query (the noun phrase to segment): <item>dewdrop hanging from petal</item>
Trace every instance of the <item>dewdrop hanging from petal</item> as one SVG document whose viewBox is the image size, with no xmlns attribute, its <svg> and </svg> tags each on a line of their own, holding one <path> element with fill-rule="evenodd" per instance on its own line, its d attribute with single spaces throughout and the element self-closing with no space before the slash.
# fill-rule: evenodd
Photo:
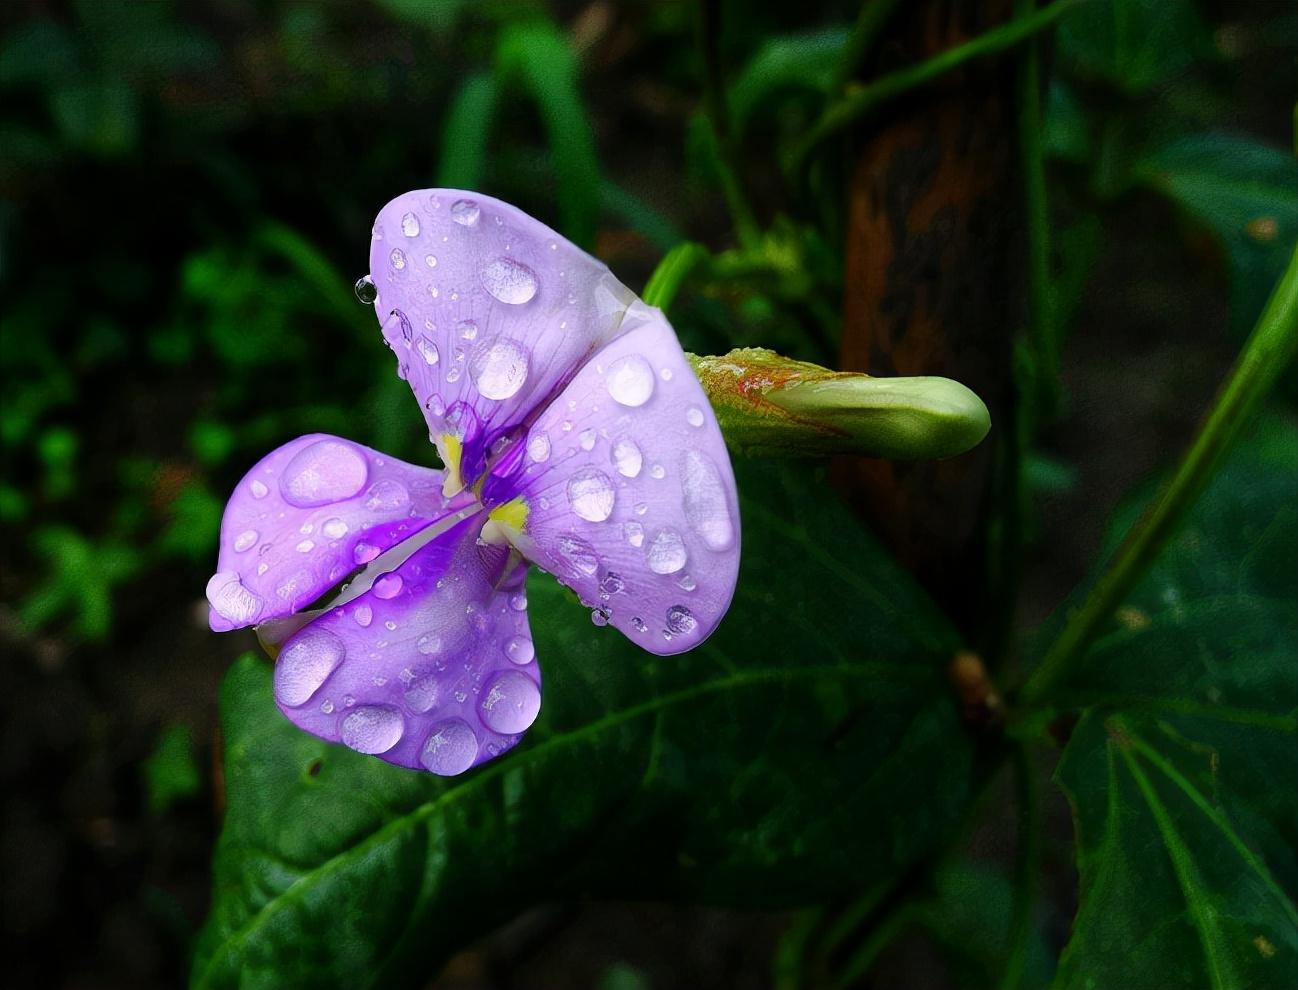
<svg viewBox="0 0 1298 990">
<path fill-rule="evenodd" d="M 320 737 L 402 766 L 455 775 L 514 746 L 541 710 L 541 678 L 523 588 L 528 562 L 536 563 L 575 591 L 600 625 L 609 624 L 650 652 L 666 655 L 692 649 L 715 629 L 733 596 L 739 560 L 740 518 L 730 461 L 713 411 L 664 314 L 641 301 L 600 263 L 536 220 L 505 203 L 466 191 L 428 190 L 404 194 L 384 207 L 374 224 L 369 275 L 357 283 L 357 298 L 374 305 L 385 338 L 419 405 L 447 469 L 437 471 L 409 465 L 339 437 L 304 436 L 268 454 L 242 480 L 225 508 L 217 573 L 207 585 L 213 630 L 255 626 L 280 647 L 273 679 L 276 702 L 294 724 Z M 318 613 L 299 611 L 361 567 L 342 597 Z"/>
</svg>

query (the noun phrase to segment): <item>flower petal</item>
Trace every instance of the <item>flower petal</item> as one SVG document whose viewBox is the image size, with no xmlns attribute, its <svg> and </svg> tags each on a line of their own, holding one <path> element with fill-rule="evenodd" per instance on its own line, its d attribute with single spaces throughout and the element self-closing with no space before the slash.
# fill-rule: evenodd
<svg viewBox="0 0 1298 990">
<path fill-rule="evenodd" d="M 535 718 L 540 706 L 540 674 L 533 653 L 522 588 L 527 568 L 505 547 L 479 543 L 478 536 L 485 517 L 480 513 L 462 521 L 424 545 L 393 570 L 377 578 L 370 590 L 340 607 L 330 609 L 286 640 L 275 664 L 274 687 L 277 703 L 290 720 L 309 733 L 399 765 L 446 775 L 457 774 L 512 747 Z"/>
<path fill-rule="evenodd" d="M 472 192 L 433 189 L 405 193 L 385 206 L 374 224 L 369 273 L 379 294 L 374 304 L 386 340 L 397 356 L 399 373 L 407 379 L 422 407 L 433 439 L 452 465 L 443 436 L 449 434 L 462 442 L 460 470 L 466 484 L 479 477 L 492 442 L 522 424 L 568 381 L 585 359 L 615 333 L 634 295 L 599 262 L 543 224 L 506 203 Z"/>
<path fill-rule="evenodd" d="M 739 563 L 740 523 L 736 489 L 724 441 L 711 407 L 672 330 L 661 312 L 638 301 L 629 313 L 622 333 L 604 347 L 536 420 L 527 437 L 496 461 L 482 491 L 485 504 L 495 506 L 521 493 L 528 506 L 522 534 L 509 534 L 526 556 L 554 574 L 634 642 L 657 654 L 674 654 L 696 646 L 715 628 L 733 596 Z"/>
<path fill-rule="evenodd" d="M 228 501 L 223 518 L 217 572 L 207 585 L 212 630 L 224 631 L 288 615 L 313 601 L 350 572 L 459 507 L 462 500 L 448 500 L 442 495 L 443 472 L 411 465 L 335 436 L 311 433 L 273 450 L 245 475 Z"/>
</svg>

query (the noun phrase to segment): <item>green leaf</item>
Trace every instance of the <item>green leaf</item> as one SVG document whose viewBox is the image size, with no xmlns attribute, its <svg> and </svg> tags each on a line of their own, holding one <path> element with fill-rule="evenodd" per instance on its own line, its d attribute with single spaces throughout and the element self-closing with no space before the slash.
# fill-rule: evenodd
<svg viewBox="0 0 1298 990">
<path fill-rule="evenodd" d="M 201 788 L 201 777 L 190 732 L 184 725 L 172 725 L 163 732 L 154 751 L 141 765 L 150 809 L 155 813 L 165 813 L 176 803 L 196 796 Z"/>
<path fill-rule="evenodd" d="M 742 135 L 759 115 L 770 113 L 772 100 L 780 94 L 792 90 L 801 90 L 824 96 L 829 94 L 837 66 L 850 34 L 847 28 L 836 27 L 795 35 L 768 39 L 745 66 L 729 89 L 728 100 L 732 123 L 736 134 Z"/>
<path fill-rule="evenodd" d="M 1193 0 L 1102 0 L 1081 5 L 1060 23 L 1057 38 L 1057 56 L 1064 71 L 1081 77 L 1102 80 L 1129 93 L 1139 93 L 1171 78 L 1213 51 L 1210 36 Z"/>
<path fill-rule="evenodd" d="M 494 79 L 489 74 L 475 74 L 467 77 L 454 97 L 443 124 L 437 180 L 438 185 L 445 188 L 478 189 L 484 186 L 490 132 L 496 111 L 497 89 Z"/>
<path fill-rule="evenodd" d="M 419 985 L 454 950 L 542 899 L 593 896 L 785 907 L 846 895 L 896 878 L 947 834 L 969 798 L 974 756 L 945 684 L 945 664 L 957 642 L 945 621 L 843 508 L 826 499 L 817 471 L 784 472 L 762 463 L 741 480 L 745 556 L 735 604 L 717 634 L 699 649 L 671 659 L 647 655 L 610 630 L 598 630 L 549 576 L 535 573 L 528 584 L 529 609 L 547 686 L 541 718 L 517 750 L 461 778 L 445 780 L 401 770 L 306 736 L 286 723 L 271 700 L 270 669 L 250 656 L 234 666 L 222 690 L 228 813 L 216 860 L 214 906 L 195 961 L 194 985 Z"/>
<path fill-rule="evenodd" d="M 1212 234 L 1224 252 L 1232 282 L 1231 323 L 1242 334 L 1253 324 L 1298 241 L 1298 161 L 1286 152 L 1237 135 L 1207 133 L 1180 138 L 1152 151 L 1135 167 L 1136 180 L 1158 190 Z"/>
<path fill-rule="evenodd" d="M 1082 705 L 1085 711 L 1064 752 L 1057 775 L 1074 808 L 1082 894 L 1073 934 L 1060 962 L 1057 984 L 1061 988 L 1117 986 L 1289 988 L 1298 969 L 1298 805 L 1291 782 L 1298 779 L 1298 684 L 1293 665 L 1298 619 L 1292 563 L 1298 556 L 1298 510 L 1291 497 L 1298 474 L 1298 431 L 1290 424 L 1267 419 L 1224 468 L 1118 616 L 1117 629 L 1097 641 L 1064 689 L 1064 703 Z"/>
</svg>

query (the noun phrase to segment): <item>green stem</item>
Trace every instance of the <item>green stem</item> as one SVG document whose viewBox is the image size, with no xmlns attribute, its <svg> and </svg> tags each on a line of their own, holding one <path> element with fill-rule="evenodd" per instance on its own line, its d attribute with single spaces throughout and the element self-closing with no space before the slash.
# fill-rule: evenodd
<svg viewBox="0 0 1298 990">
<path fill-rule="evenodd" d="M 663 257 L 649 278 L 642 293 L 643 301 L 665 311 L 669 308 L 683 282 L 697 267 L 708 259 L 709 254 L 703 246 L 693 242 L 682 242 L 671 248 Z"/>
<path fill-rule="evenodd" d="M 1017 990 L 1021 982 L 1033 929 L 1033 913 L 1037 896 L 1041 857 L 1041 812 L 1037 777 L 1027 748 L 1021 745 L 1014 753 L 1019 822 L 1014 904 L 1006 962 L 1000 983 L 1001 990 Z"/>
<path fill-rule="evenodd" d="M 895 72 L 850 92 L 830 105 L 817 123 L 795 148 L 790 159 L 791 171 L 799 171 L 809 155 L 822 141 L 859 120 L 882 105 L 971 61 L 998 54 L 1049 28 L 1067 12 L 1086 0 L 1058 0 L 1051 6 L 1028 17 L 1014 20 L 916 65 Z"/>
<path fill-rule="evenodd" d="M 1019 700 L 1027 705 L 1041 702 L 1063 681 L 1089 645 L 1143 575 L 1211 477 L 1218 464 L 1258 404 L 1298 351 L 1298 250 L 1295 250 L 1267 305 L 1179 465 L 1115 553 L 1114 558 L 1019 691 Z"/>
<path fill-rule="evenodd" d="M 844 990 L 859 983 L 869 972 L 884 950 L 900 935 L 918 920 L 919 910 L 914 904 L 905 903 L 876 926 L 862 945 L 845 963 L 841 971 L 837 973 L 831 983 L 835 990 Z"/>
<path fill-rule="evenodd" d="M 832 79 L 831 92 L 838 93 L 856 73 L 874 48 L 875 44 L 898 6 L 900 0 L 865 0 Z"/>
<path fill-rule="evenodd" d="M 720 49 L 721 19 L 721 0 L 701 0 L 697 20 L 698 45 L 703 64 L 704 102 L 706 113 L 718 151 L 717 162 L 718 178 L 740 244 L 747 246 L 755 244 L 759 239 L 759 228 L 739 182 L 735 151 L 729 127 L 729 114 L 725 91 Z"/>
</svg>

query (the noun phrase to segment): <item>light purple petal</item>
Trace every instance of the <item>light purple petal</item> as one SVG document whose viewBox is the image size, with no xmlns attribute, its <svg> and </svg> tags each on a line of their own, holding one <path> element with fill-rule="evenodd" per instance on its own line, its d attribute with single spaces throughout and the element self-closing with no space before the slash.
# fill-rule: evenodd
<svg viewBox="0 0 1298 990">
<path fill-rule="evenodd" d="M 462 474 L 467 485 L 480 474 L 490 445 L 528 419 L 572 376 L 583 361 L 616 332 L 633 295 L 599 262 L 543 224 L 508 204 L 473 192 L 434 189 L 406 193 L 385 206 L 374 223 L 369 272 L 378 292 L 375 308 L 387 341 L 422 408 L 434 443 L 447 432 L 463 440 Z"/>
<path fill-rule="evenodd" d="M 714 629 L 730 603 L 736 583 L 740 545 L 740 523 L 736 490 L 727 451 L 712 409 L 662 312 L 637 302 L 618 337 L 605 346 L 537 419 L 526 438 L 495 463 L 483 491 L 485 504 L 503 503 L 520 492 L 529 504 L 525 531 L 517 541 L 528 557 L 572 587 L 586 604 L 639 645 L 657 654 L 676 654 L 697 645 Z"/>
<path fill-rule="evenodd" d="M 331 608 L 285 641 L 276 661 L 273 684 L 277 703 L 291 721 L 309 733 L 399 765 L 446 775 L 457 774 L 512 747 L 536 717 L 540 704 L 540 677 L 529 632 L 523 586 L 526 568 L 506 547 L 478 543 L 483 513 L 461 521 L 422 547 L 393 570 L 375 579 L 370 590 L 342 606 Z"/>
<path fill-rule="evenodd" d="M 211 629 L 221 632 L 292 614 L 310 603 L 352 571 L 459 506 L 461 499 L 450 502 L 442 495 L 443 472 L 414 466 L 338 437 L 314 433 L 297 439 L 269 453 L 242 479 L 227 503 L 222 523 L 217 572 L 207 585 Z"/>
</svg>

